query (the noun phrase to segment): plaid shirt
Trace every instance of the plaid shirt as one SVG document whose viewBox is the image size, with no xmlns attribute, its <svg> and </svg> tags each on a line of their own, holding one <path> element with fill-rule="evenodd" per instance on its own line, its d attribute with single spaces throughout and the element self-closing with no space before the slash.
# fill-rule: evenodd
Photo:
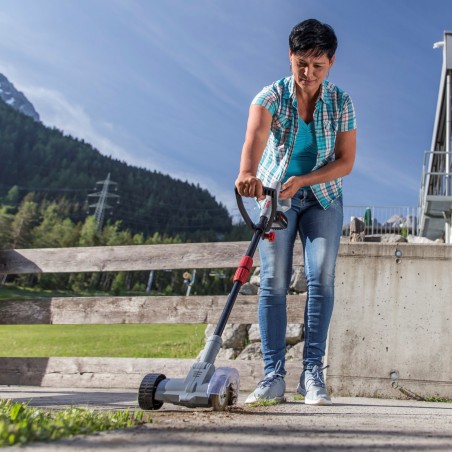
<svg viewBox="0 0 452 452">
<path fill-rule="evenodd" d="M 258 168 L 257 175 L 262 181 L 265 186 L 271 186 L 274 182 L 283 180 L 289 164 L 298 130 L 298 109 L 293 76 L 280 80 L 266 87 L 253 99 L 252 104 L 263 106 L 270 111 L 273 117 L 268 141 Z M 314 115 L 315 132 L 318 151 L 316 164 L 313 169 L 314 171 L 335 160 L 335 140 L 337 132 L 342 132 L 356 129 L 356 118 L 352 101 L 348 94 L 330 82 L 324 81 L 321 87 L 321 92 L 315 106 Z M 342 177 L 330 182 L 312 185 L 311 188 L 320 204 L 325 209 L 337 198 L 342 195 Z"/>
</svg>

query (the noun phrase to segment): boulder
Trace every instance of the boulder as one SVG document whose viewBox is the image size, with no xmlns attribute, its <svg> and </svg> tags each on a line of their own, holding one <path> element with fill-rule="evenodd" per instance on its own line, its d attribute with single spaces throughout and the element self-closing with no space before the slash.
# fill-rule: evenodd
<svg viewBox="0 0 452 452">
<path fill-rule="evenodd" d="M 303 339 L 303 325 L 301 324 L 289 324 L 287 325 L 286 336 L 286 344 L 290 345 L 294 345 L 302 341 Z"/>
<path fill-rule="evenodd" d="M 396 234 L 385 234 L 381 236 L 380 244 L 381 243 L 405 243 L 409 241 L 404 237 L 402 235 Z"/>
<path fill-rule="evenodd" d="M 256 267 L 252 275 L 251 275 L 249 283 L 255 286 L 259 287 L 260 285 L 260 267 Z"/>
<path fill-rule="evenodd" d="M 231 348 L 221 348 L 217 356 L 217 359 L 236 359 L 239 354 L 240 354 L 240 350 L 236 350 Z"/>
<path fill-rule="evenodd" d="M 232 359 L 236 359 L 240 352 L 240 350 L 235 350 L 231 348 L 221 348 L 218 353 L 216 359 L 224 359 L 228 360 Z M 198 355 L 196 359 L 198 361 L 200 360 L 203 352 L 203 350 L 201 350 Z"/>
<path fill-rule="evenodd" d="M 303 354 L 304 342 L 300 342 L 288 348 L 287 352 L 286 353 L 286 360 L 297 360 L 301 362 L 302 362 Z"/>
<path fill-rule="evenodd" d="M 248 341 L 251 343 L 259 342 L 261 341 L 259 325 L 257 324 L 253 324 L 249 326 L 248 331 Z"/>
<path fill-rule="evenodd" d="M 425 237 L 414 236 L 412 235 L 408 235 L 407 237 L 408 243 L 412 243 L 417 244 L 421 243 L 428 244 L 434 243 L 436 242 Z"/>
<path fill-rule="evenodd" d="M 302 324 L 288 324 L 286 331 L 286 344 L 293 345 L 303 340 L 304 339 L 303 326 Z M 248 341 L 251 343 L 260 342 L 261 340 L 259 325 L 257 324 L 251 324 L 248 329 Z"/>
<path fill-rule="evenodd" d="M 303 293 L 307 292 L 307 284 L 305 276 L 304 267 L 305 266 L 301 266 L 299 267 L 295 267 L 292 276 L 289 290 L 292 292 L 299 293 Z"/>
<path fill-rule="evenodd" d="M 350 222 L 350 242 L 364 242 L 365 234 L 365 230 L 366 224 L 365 226 L 364 218 L 360 217 L 356 217 L 352 216 Z"/>
<path fill-rule="evenodd" d="M 247 338 L 247 325 L 243 324 L 227 324 L 222 335 L 223 342 L 222 349 L 230 348 L 236 350 L 242 350 L 246 342 Z M 213 333 L 215 329 L 216 325 L 209 324 L 205 331 L 205 338 L 208 339 Z"/>
<path fill-rule="evenodd" d="M 247 282 L 240 288 L 239 293 L 243 295 L 257 295 L 258 291 L 258 287 L 255 285 Z"/>
<path fill-rule="evenodd" d="M 291 280 L 290 284 L 289 291 L 293 293 L 305 293 L 307 290 L 307 285 L 304 270 L 304 266 L 297 266 L 292 270 Z M 248 284 L 258 289 L 260 287 L 260 269 L 261 268 L 257 267 L 252 275 Z M 253 295 L 258 293 L 258 290 L 255 293 L 253 288 L 248 287 L 244 290 L 251 293 L 245 293 L 247 294 L 251 294 Z"/>
<path fill-rule="evenodd" d="M 245 360 L 262 360 L 262 356 L 261 347 L 260 341 L 255 343 L 249 344 L 237 357 L 236 359 Z"/>
</svg>

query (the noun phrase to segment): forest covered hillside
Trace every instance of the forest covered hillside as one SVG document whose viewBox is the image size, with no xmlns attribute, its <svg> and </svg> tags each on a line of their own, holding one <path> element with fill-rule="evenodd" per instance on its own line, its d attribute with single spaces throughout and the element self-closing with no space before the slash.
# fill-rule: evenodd
<svg viewBox="0 0 452 452">
<path fill-rule="evenodd" d="M 66 135 L 58 129 L 50 128 L 15 110 L 4 102 L 0 102 L 0 205 L 15 203 L 18 207 L 27 194 L 34 193 L 34 202 L 57 202 L 64 206 L 65 213 L 73 222 L 82 222 L 99 207 L 102 190 L 106 191 L 104 218 L 105 224 L 120 221 L 121 227 L 131 232 L 151 236 L 155 233 L 170 236 L 178 236 L 184 240 L 195 241 L 221 240 L 232 228 L 232 220 L 225 206 L 218 202 L 209 192 L 198 185 L 174 179 L 158 172 L 136 167 L 102 154 L 88 143 Z M 111 182 L 106 186 L 107 176 Z"/>
</svg>

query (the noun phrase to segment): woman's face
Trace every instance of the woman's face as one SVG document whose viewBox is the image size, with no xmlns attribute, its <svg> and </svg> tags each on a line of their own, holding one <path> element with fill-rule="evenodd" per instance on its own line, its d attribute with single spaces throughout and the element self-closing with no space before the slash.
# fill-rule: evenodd
<svg viewBox="0 0 452 452">
<path fill-rule="evenodd" d="M 329 59 L 326 53 L 317 57 L 308 52 L 303 54 L 289 52 L 289 56 L 291 67 L 295 82 L 298 88 L 309 93 L 313 94 L 317 92 L 328 73 L 334 62 L 335 56 Z"/>
</svg>

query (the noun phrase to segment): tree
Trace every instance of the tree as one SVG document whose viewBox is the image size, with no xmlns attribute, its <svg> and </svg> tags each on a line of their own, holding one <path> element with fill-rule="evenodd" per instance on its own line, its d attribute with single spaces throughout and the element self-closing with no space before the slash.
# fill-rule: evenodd
<svg viewBox="0 0 452 452">
<path fill-rule="evenodd" d="M 29 192 L 35 191 L 34 201 L 39 205 L 43 200 L 56 202 L 64 193 L 67 203 L 67 214 L 75 224 L 85 219 L 87 195 L 92 193 L 96 182 L 104 179 L 109 172 L 113 180 L 118 183 L 121 204 L 112 206 L 111 223 L 121 221 L 121 229 L 151 237 L 156 231 L 162 235 L 182 237 L 185 241 L 209 241 L 221 239 L 231 228 L 232 222 L 225 206 L 217 202 L 209 192 L 199 186 L 178 180 L 157 172 L 131 166 L 125 163 L 103 155 L 89 144 L 73 138 L 54 128 L 49 128 L 14 110 L 4 103 L 0 102 L 0 178 L 3 186 L 11 190 L 4 198 L 11 206 L 17 206 L 27 192 L 23 187 L 27 187 Z"/>
<path fill-rule="evenodd" d="M 13 220 L 11 226 L 11 230 L 12 248 L 28 248 L 31 246 L 33 234 L 33 228 L 38 222 L 37 206 L 33 200 L 33 194 L 30 194 L 25 197 L 20 206 L 18 211 Z"/>
<path fill-rule="evenodd" d="M 8 192 L 6 196 L 6 203 L 15 206 L 13 205 L 18 205 L 20 200 L 20 193 L 18 185 L 14 185 Z"/>
<path fill-rule="evenodd" d="M 68 218 L 62 219 L 58 213 L 58 207 L 56 203 L 52 203 L 42 210 L 42 220 L 40 224 L 34 228 L 33 233 L 34 239 L 33 246 L 37 248 L 70 247 L 77 245 L 79 232 L 75 224 Z"/>
<path fill-rule="evenodd" d="M 100 240 L 97 231 L 97 223 L 94 216 L 88 216 L 85 221 L 81 228 L 78 246 L 86 247 L 99 245 Z"/>
<path fill-rule="evenodd" d="M 8 212 L 10 210 L 9 206 L 1 206 L 0 209 L 0 249 L 7 249 L 12 247 L 12 236 L 11 232 L 12 228 L 12 224 L 14 220 L 14 215 Z"/>
</svg>

